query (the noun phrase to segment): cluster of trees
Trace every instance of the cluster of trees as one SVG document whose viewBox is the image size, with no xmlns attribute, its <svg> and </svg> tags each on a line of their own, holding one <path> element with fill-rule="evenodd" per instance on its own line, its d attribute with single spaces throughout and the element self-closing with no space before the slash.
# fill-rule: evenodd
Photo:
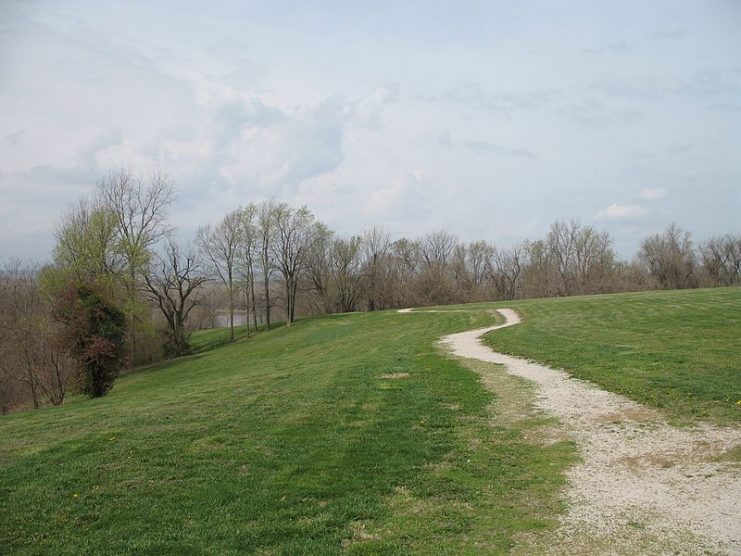
<svg viewBox="0 0 741 556">
<path fill-rule="evenodd" d="M 108 393 L 122 365 L 140 363 L 153 353 L 148 349 L 141 349 L 140 340 L 152 322 L 147 301 L 142 294 L 142 284 L 152 284 L 152 290 L 171 275 L 156 272 L 155 248 L 170 232 L 165 219 L 167 208 L 174 199 L 174 185 L 167 175 L 157 173 L 144 180 L 124 169 L 101 178 L 92 197 L 74 204 L 63 216 L 58 228 L 53 263 L 37 268 L 11 263 L 0 274 L 0 301 L 4 330 L 11 332 L 0 338 L 0 401 L 4 413 L 17 406 L 31 405 L 36 409 L 43 403 L 61 404 L 70 388 L 94 397 Z"/>
<path fill-rule="evenodd" d="M 4 333 L 0 336 L 0 412 L 4 415 L 21 401 L 38 408 L 44 403 L 58 405 L 63 403 L 67 386 L 77 369 L 75 363 L 67 351 L 58 329 L 58 324 L 52 316 L 53 298 L 41 292 L 38 279 L 38 268 L 22 266 L 19 262 L 13 262 L 5 267 L 0 274 L 0 325 Z"/>
<path fill-rule="evenodd" d="M 310 247 L 308 265 L 304 280 L 306 310 L 315 313 L 343 311 L 386 309 L 410 306 L 524 298 L 561 296 L 655 289 L 667 289 L 741 284 L 741 235 L 728 235 L 711 239 L 694 250 L 689 234 L 672 225 L 665 232 L 646 238 L 634 262 L 619 261 L 614 251 L 610 235 L 578 222 L 554 222 L 545 238 L 521 243 L 507 248 L 500 248 L 485 241 L 459 242 L 454 235 L 444 231 L 432 232 L 418 240 L 400 239 L 394 241 L 379 227 L 360 236 L 349 238 L 337 237 L 330 233 L 317 236 Z"/>
<path fill-rule="evenodd" d="M 316 221 L 313 214 L 306 207 L 294 208 L 285 203 L 266 201 L 259 204 L 251 204 L 228 213 L 218 224 L 201 228 L 197 233 L 196 244 L 212 275 L 218 277 L 227 294 L 231 338 L 234 339 L 234 311 L 239 298 L 243 298 L 254 327 L 258 327 L 258 319 L 270 328 L 272 311 L 278 304 L 283 308 L 286 324 L 290 326 L 296 318 L 296 309 L 303 280 L 311 263 L 312 246 L 319 238 L 331 235 L 327 227 Z"/>
<path fill-rule="evenodd" d="M 0 338 L 0 404 L 4 413 L 15 407 L 61 404 L 68 388 L 100 396 L 109 390 L 122 363 L 133 366 L 163 357 L 190 353 L 188 335 L 193 328 L 214 326 L 216 311 L 225 308 L 233 341 L 236 311 L 246 316 L 247 333 L 280 319 L 290 326 L 297 316 L 478 301 L 741 284 L 741 234 L 712 238 L 695 248 L 688 233 L 675 226 L 645 239 L 633 262 L 617 260 L 610 235 L 578 222 L 554 222 L 545 237 L 505 248 L 483 241 L 464 243 L 447 231 L 434 231 L 419 239 L 393 238 L 380 226 L 354 236 L 341 236 L 316 219 L 309 209 L 271 200 L 233 209 L 217 223 L 201 227 L 190 244 L 176 243 L 166 216 L 176 194 L 172 178 L 160 172 L 143 179 L 124 169 L 101 178 L 91 198 L 77 202 L 63 216 L 58 227 L 53 262 L 39 269 L 13 263 L 0 272 L 0 319 L 6 334 Z"/>
<path fill-rule="evenodd" d="M 124 360 L 126 332 L 123 314 L 95 284 L 80 285 L 52 283 L 43 269 L 24 267 L 18 262 L 13 262 L 0 271 L 0 324 L 5 332 L 0 338 L 0 413 L 4 415 L 24 402 L 37 409 L 43 404 L 62 405 L 70 388 L 93 397 L 103 396 L 111 387 Z"/>
</svg>

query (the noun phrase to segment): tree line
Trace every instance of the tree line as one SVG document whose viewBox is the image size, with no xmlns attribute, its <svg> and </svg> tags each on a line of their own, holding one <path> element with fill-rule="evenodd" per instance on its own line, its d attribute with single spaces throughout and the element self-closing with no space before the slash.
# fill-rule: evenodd
<svg viewBox="0 0 741 556">
<path fill-rule="evenodd" d="M 201 227 L 190 243 L 177 243 L 167 214 L 176 196 L 175 182 L 164 172 L 143 177 L 123 168 L 100 178 L 91 197 L 74 203 L 59 219 L 52 262 L 37 268 L 13 261 L 0 272 L 0 321 L 6 333 L 0 339 L 0 405 L 3 415 L 13 409 L 63 403 L 67 390 L 81 391 L 92 396 L 108 392 L 119 369 L 192 352 L 188 338 L 192 329 L 214 327 L 217 311 L 226 310 L 231 340 L 235 340 L 235 312 L 244 315 L 247 335 L 281 321 L 290 326 L 298 316 L 443 304 L 645 290 L 741 285 L 741 234 L 718 236 L 694 246 L 690 233 L 674 225 L 644 240 L 633 261 L 618 260 L 610 234 L 579 222 L 554 221 L 545 237 L 503 248 L 485 240 L 464 243 L 447 230 L 432 231 L 420 238 L 394 238 L 380 226 L 349 237 L 333 232 L 308 209 L 273 200 L 246 204 L 225 214 L 220 221 Z"/>
</svg>

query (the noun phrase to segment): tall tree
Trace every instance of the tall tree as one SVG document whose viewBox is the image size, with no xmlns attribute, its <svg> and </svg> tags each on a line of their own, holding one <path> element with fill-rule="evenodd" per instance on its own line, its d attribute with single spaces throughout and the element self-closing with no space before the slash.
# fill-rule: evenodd
<svg viewBox="0 0 741 556">
<path fill-rule="evenodd" d="M 256 221 L 258 213 L 258 207 L 252 203 L 241 209 L 240 216 L 240 241 L 238 253 L 239 266 L 244 279 L 248 309 L 247 326 L 249 335 L 249 313 L 251 313 L 255 330 L 257 329 L 257 302 L 255 288 L 255 278 L 256 262 L 259 257 L 258 238 L 259 232 Z"/>
<path fill-rule="evenodd" d="M 347 239 L 343 238 L 335 238 L 331 244 L 331 268 L 338 295 L 338 308 L 340 312 L 348 312 L 355 311 L 360 293 L 360 267 L 361 263 L 360 259 L 362 240 L 358 235 Z"/>
<path fill-rule="evenodd" d="M 314 294 L 314 305 L 318 312 L 328 314 L 336 311 L 335 301 L 332 288 L 334 280 L 333 271 L 334 260 L 333 245 L 334 240 L 332 232 L 324 227 L 313 238 L 308 256 L 309 260 L 307 266 L 308 281 Z"/>
<path fill-rule="evenodd" d="M 171 240 L 168 240 L 162 254 L 156 256 L 148 271 L 144 275 L 147 292 L 165 319 L 167 324 L 165 349 L 168 354 L 177 356 L 189 354 L 191 350 L 187 335 L 186 322 L 189 315 L 198 302 L 197 291 L 209 278 L 204 274 L 196 252 L 191 248 L 183 249 Z"/>
<path fill-rule="evenodd" d="M 606 232 L 599 232 L 590 226 L 579 226 L 575 235 L 575 262 L 577 281 L 577 293 L 601 293 L 608 287 L 607 282 L 610 278 L 614 268 L 615 255 L 612 249 L 612 237 Z"/>
<path fill-rule="evenodd" d="M 129 322 L 130 346 L 130 362 L 134 364 L 136 356 L 136 346 L 135 323 L 137 312 L 137 281 L 149 263 L 150 249 L 171 230 L 167 223 L 167 210 L 175 198 L 174 180 L 167 174 L 162 172 L 155 172 L 146 179 L 136 176 L 129 170 L 122 168 L 103 177 L 98 183 L 97 193 L 102 205 L 113 214 L 116 224 L 120 251 L 124 257 L 127 277 L 126 283 L 127 299 L 126 310 Z"/>
<path fill-rule="evenodd" d="M 390 234 L 382 227 L 378 226 L 364 232 L 362 243 L 364 278 L 367 300 L 368 310 L 373 311 L 377 309 L 380 301 L 381 286 L 386 259 L 390 250 L 391 242 Z"/>
<path fill-rule="evenodd" d="M 526 255 L 526 248 L 522 245 L 516 245 L 508 249 L 498 249 L 493 252 L 493 263 L 491 271 L 494 277 L 496 283 L 498 296 L 503 299 L 510 300 L 517 298 L 519 290 L 524 259 Z"/>
<path fill-rule="evenodd" d="M 450 267 L 451 276 L 454 284 L 453 297 L 453 302 L 465 302 L 472 301 L 473 291 L 473 280 L 467 264 L 468 254 L 468 247 L 463 243 L 457 243 L 454 248 L 451 256 Z"/>
<path fill-rule="evenodd" d="M 741 234 L 727 234 L 722 236 L 715 237 L 708 240 L 701 245 L 699 250 L 704 274 L 709 285 L 714 286 L 729 286 L 741 284 Z"/>
<path fill-rule="evenodd" d="M 449 264 L 454 250 L 458 242 L 456 237 L 448 232 L 441 230 L 427 233 L 420 243 L 423 263 L 422 284 L 422 290 L 428 303 L 439 304 L 447 302 L 453 296 L 453 290 L 449 274 Z"/>
<path fill-rule="evenodd" d="M 36 284 L 36 269 L 23 266 L 20 261 L 12 261 L 5 266 L 1 278 L 6 290 L 1 309 L 6 323 L 3 333 L 6 348 L 3 359 L 6 365 L 10 364 L 8 371 L 13 378 L 27 387 L 34 409 L 39 409 L 42 399 L 41 377 L 42 369 L 41 355 L 43 346 L 37 328 L 44 310 L 41 296 Z"/>
<path fill-rule="evenodd" d="M 271 257 L 271 244 L 274 233 L 275 219 L 277 209 L 276 204 L 271 200 L 261 202 L 257 211 L 258 232 L 260 243 L 260 262 L 263 280 L 263 290 L 265 317 L 267 328 L 270 329 L 271 325 L 271 312 L 272 306 L 270 292 L 270 282 L 274 266 Z"/>
<path fill-rule="evenodd" d="M 467 253 L 467 263 L 473 284 L 477 288 L 482 288 L 485 282 L 487 274 L 490 272 L 495 249 L 485 241 L 479 240 L 471 243 L 468 248 Z"/>
<path fill-rule="evenodd" d="M 693 287 L 695 283 L 695 258 L 690 233 L 681 229 L 673 223 L 662 233 L 650 236 L 643 241 L 638 255 L 639 259 L 645 266 L 650 274 L 662 289 L 675 289 Z"/>
<path fill-rule="evenodd" d="M 79 281 L 92 280 L 99 282 L 113 283 L 120 278 L 125 266 L 125 261 L 121 248 L 116 215 L 97 199 L 79 201 L 67 210 L 56 230 L 57 242 L 54 251 L 54 261 L 59 267 L 69 271 L 74 279 Z"/>
<path fill-rule="evenodd" d="M 213 273 L 220 279 L 227 291 L 229 306 L 229 317 L 230 341 L 234 341 L 235 281 L 239 254 L 243 238 L 243 209 L 238 209 L 229 213 L 215 226 L 207 226 L 200 229 L 197 234 L 196 241 L 201 251 L 209 262 L 209 266 Z"/>
<path fill-rule="evenodd" d="M 557 287 L 558 295 L 564 296 L 574 293 L 576 281 L 576 243 L 579 224 L 574 221 L 569 223 L 558 221 L 552 224 L 546 238 L 546 243 L 549 255 L 549 259 L 553 264 L 558 278 Z"/>
<path fill-rule="evenodd" d="M 415 286 L 419 273 L 422 259 L 420 242 L 402 238 L 392 243 L 392 263 L 391 268 L 394 275 L 396 290 L 393 300 L 394 307 L 405 307 L 419 305 L 420 301 L 416 294 L 416 290 Z"/>
<path fill-rule="evenodd" d="M 274 217 L 274 237 L 270 247 L 278 270 L 282 276 L 284 285 L 286 323 L 289 327 L 294 321 L 299 281 L 302 273 L 307 267 L 309 251 L 314 236 L 317 232 L 313 215 L 306 206 L 295 210 L 285 204 L 276 205 Z"/>
<path fill-rule="evenodd" d="M 25 266 L 18 261 L 12 261 L 0 270 L 0 327 L 4 332 L 0 337 L 0 379 L 4 391 L 0 393 L 0 400 L 6 412 L 12 404 L 20 405 L 29 400 L 36 409 L 45 401 L 54 405 L 61 405 L 64 401 L 66 392 L 77 371 L 75 363 L 70 356 L 67 343 L 60 336 L 60 325 L 53 317 L 53 303 L 59 296 L 59 289 L 52 292 L 46 290 L 40 277 L 44 270 L 34 266 Z"/>
<path fill-rule="evenodd" d="M 534 241 L 528 241 L 524 244 L 524 248 L 528 263 L 523 269 L 523 291 L 525 297 L 547 297 L 559 295 L 558 280 L 556 276 L 555 268 L 551 252 L 545 240 L 536 240 Z"/>
</svg>

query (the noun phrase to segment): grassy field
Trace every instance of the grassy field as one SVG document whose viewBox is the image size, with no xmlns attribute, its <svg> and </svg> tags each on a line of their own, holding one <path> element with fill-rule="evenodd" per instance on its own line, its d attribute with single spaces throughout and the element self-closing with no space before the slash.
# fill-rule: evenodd
<svg viewBox="0 0 741 556">
<path fill-rule="evenodd" d="M 524 301 L 470 306 L 440 313 L 386 313 L 339 315 L 305 320 L 226 345 L 227 330 L 208 331 L 193 338 L 196 355 L 122 377 L 107 398 L 90 401 L 77 398 L 65 406 L 0 418 L 0 553 L 43 554 L 456 554 L 507 553 L 515 544 L 548 537 L 562 508 L 558 497 L 566 468 L 577 459 L 572 442 L 543 443 L 551 423 L 532 410 L 532 387 L 489 364 L 451 361 L 435 345 L 442 334 L 492 324 L 491 308 L 510 305 L 526 317 L 522 325 L 495 332 L 487 340 L 497 349 L 537 359 L 642 402 L 667 409 L 679 421 L 706 419 L 723 424 L 738 423 L 740 391 L 741 288 Z"/>
<path fill-rule="evenodd" d="M 575 460 L 575 447 L 567 441 L 541 447 L 537 432 L 549 422 L 529 412 L 530 387 L 491 366 L 468 368 L 443 356 L 434 343 L 442 334 L 489 324 L 493 318 L 485 311 L 466 313 L 400 315 L 395 313 L 340 315 L 303 321 L 221 347 L 225 331 L 210 332 L 195 338 L 196 355 L 121 378 L 106 399 L 76 401 L 64 406 L 0 418 L 0 552 L 28 554 L 409 554 L 460 554 L 505 553 L 521 536 L 548 532 L 561 508 L 556 495 L 563 484 L 563 470 Z"/>
<path fill-rule="evenodd" d="M 532 300 L 496 304 L 515 308 L 524 318 L 523 324 L 491 333 L 485 340 L 497 350 L 530 358 L 567 371 L 574 376 L 588 380 L 640 402 L 668 410 L 678 421 L 707 420 L 721 424 L 739 423 L 741 415 L 741 288 L 710 289 Z"/>
</svg>

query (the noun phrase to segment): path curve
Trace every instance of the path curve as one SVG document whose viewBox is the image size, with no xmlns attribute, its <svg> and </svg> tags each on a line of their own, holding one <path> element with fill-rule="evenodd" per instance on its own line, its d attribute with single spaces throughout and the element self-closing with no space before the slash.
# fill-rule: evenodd
<svg viewBox="0 0 741 556">
<path fill-rule="evenodd" d="M 521 323 L 519 315 L 511 309 L 498 309 L 507 322 L 503 324 L 444 336 L 440 341 L 456 356 L 505 365 L 509 373 L 533 381 L 537 386 L 537 407 L 561 421 L 562 433 L 576 441 L 583 461 L 567 471 L 568 486 L 564 494 L 568 508 L 554 539 L 542 548 L 548 553 L 561 554 L 594 553 L 596 546 L 601 554 L 741 554 L 741 482 L 738 470 L 716 458 L 741 444 L 741 429 L 716 427 L 704 424 L 688 429 L 678 429 L 667 424 L 660 412 L 546 366 L 492 351 L 479 340 L 485 333 Z"/>
</svg>

